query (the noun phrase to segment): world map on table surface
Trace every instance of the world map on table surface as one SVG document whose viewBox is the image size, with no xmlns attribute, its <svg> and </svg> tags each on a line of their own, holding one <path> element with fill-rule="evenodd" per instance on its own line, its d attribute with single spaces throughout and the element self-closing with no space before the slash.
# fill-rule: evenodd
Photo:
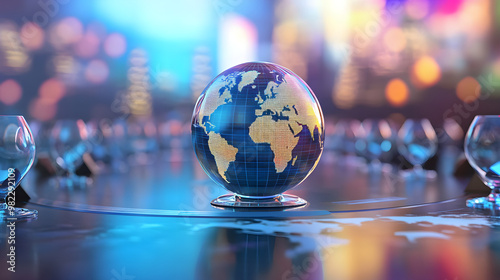
<svg viewBox="0 0 500 280">
<path fill-rule="evenodd" d="M 193 115 L 193 142 L 198 159 L 211 178 L 215 180 L 231 191 L 239 194 L 253 196 L 266 196 L 280 193 L 302 181 L 310 172 L 316 164 L 322 151 L 324 135 L 321 109 L 307 85 L 293 73 L 273 64 L 257 63 L 248 63 L 231 68 L 215 78 L 200 97 Z"/>
</svg>

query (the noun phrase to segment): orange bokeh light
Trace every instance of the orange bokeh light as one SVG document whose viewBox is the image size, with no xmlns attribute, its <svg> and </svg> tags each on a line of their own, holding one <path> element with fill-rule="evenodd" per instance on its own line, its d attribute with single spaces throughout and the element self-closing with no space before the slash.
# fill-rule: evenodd
<svg viewBox="0 0 500 280">
<path fill-rule="evenodd" d="M 431 86 L 435 84 L 440 80 L 441 76 L 441 70 L 437 62 L 432 57 L 428 56 L 423 56 L 417 60 L 413 66 L 411 77 L 412 82 L 418 87 L 423 88 Z"/>
<path fill-rule="evenodd" d="M 126 40 L 124 36 L 120 34 L 116 33 L 112 33 L 105 39 L 104 44 L 104 50 L 107 55 L 114 58 L 122 56 L 125 53 L 126 49 Z"/>
<path fill-rule="evenodd" d="M 20 37 L 21 41 L 26 48 L 30 50 L 37 50 L 41 48 L 43 46 L 45 34 L 44 30 L 41 27 L 34 23 L 30 22 L 26 22 L 22 27 L 20 33 Z"/>
<path fill-rule="evenodd" d="M 51 78 L 42 83 L 42 84 L 39 89 L 39 94 L 40 96 L 45 102 L 50 103 L 56 103 L 65 95 L 66 91 L 65 85 L 60 81 L 54 78 Z"/>
<path fill-rule="evenodd" d="M 464 78 L 457 84 L 456 91 L 457 97 L 463 101 L 469 103 L 474 101 L 480 96 L 481 88 L 480 84 L 479 83 L 475 78 L 469 76 Z"/>
<path fill-rule="evenodd" d="M 0 84 L 0 102 L 4 103 L 6 105 L 13 105 L 19 101 L 21 99 L 22 95 L 22 89 L 18 82 L 12 79 L 8 79 L 10 80 L 6 80 Z"/>
<path fill-rule="evenodd" d="M 385 90 L 385 94 L 386 98 L 391 105 L 397 107 L 403 106 L 404 105 L 408 102 L 409 98 L 409 89 L 405 82 L 400 79 L 396 78 L 391 80 L 390 80 L 387 85 Z"/>
</svg>

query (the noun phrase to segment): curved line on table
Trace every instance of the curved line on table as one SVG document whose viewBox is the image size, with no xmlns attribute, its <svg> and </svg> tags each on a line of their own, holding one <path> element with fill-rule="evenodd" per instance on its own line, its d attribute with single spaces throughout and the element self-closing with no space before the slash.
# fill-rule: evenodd
<svg viewBox="0 0 500 280">
<path fill-rule="evenodd" d="M 363 212 L 374 211 L 378 211 L 394 209 L 403 209 L 421 207 L 437 204 L 453 202 L 464 196 L 441 201 L 401 206 L 373 208 L 369 209 L 347 210 L 330 211 L 326 210 L 284 211 L 231 211 L 222 211 L 218 212 L 206 211 L 191 211 L 173 210 L 151 209 L 139 209 L 118 207 L 98 206 L 84 207 L 87 205 L 64 202 L 47 203 L 48 200 L 40 199 L 36 202 L 28 202 L 31 204 L 51 208 L 77 212 L 105 214 L 141 216 L 166 217 L 199 218 L 283 218 L 306 217 L 322 217 L 337 213 Z"/>
</svg>

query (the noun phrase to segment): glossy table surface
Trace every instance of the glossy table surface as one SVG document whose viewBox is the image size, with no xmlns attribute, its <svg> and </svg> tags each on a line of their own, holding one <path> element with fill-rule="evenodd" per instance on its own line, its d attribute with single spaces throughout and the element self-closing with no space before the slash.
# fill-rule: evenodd
<svg viewBox="0 0 500 280">
<path fill-rule="evenodd" d="M 133 165 L 121 172 L 104 172 L 96 176 L 89 187 L 60 187 L 54 179 L 39 179 L 34 172 L 25 179 L 23 186 L 32 199 L 25 207 L 39 210 L 39 219 L 15 223 L 16 273 L 7 271 L 8 229 L 5 225 L 1 230 L 0 279 L 295 279 L 498 279 L 500 272 L 500 219 L 490 212 L 465 208 L 464 189 L 470 178 L 458 179 L 442 171 L 435 179 L 403 179 L 395 171 L 370 169 L 352 158 L 339 157 L 326 153 L 315 171 L 304 183 L 289 192 L 305 198 L 310 203 L 306 207 L 281 211 L 235 211 L 213 208 L 209 201 L 226 192 L 208 179 L 189 151 L 182 154 L 167 153 L 145 165 Z"/>
</svg>

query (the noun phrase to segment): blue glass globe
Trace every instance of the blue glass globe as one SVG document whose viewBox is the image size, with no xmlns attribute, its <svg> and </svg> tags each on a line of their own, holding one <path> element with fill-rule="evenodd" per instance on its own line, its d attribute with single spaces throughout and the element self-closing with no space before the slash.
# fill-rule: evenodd
<svg viewBox="0 0 500 280">
<path fill-rule="evenodd" d="M 216 77 L 203 91 L 196 104 L 192 119 L 192 139 L 196 155 L 201 165 L 209 177 L 236 195 L 227 195 L 214 200 L 212 204 L 222 206 L 260 207 L 291 206 L 305 204 L 305 200 L 289 195 L 281 194 L 301 183 L 313 170 L 317 164 L 322 153 L 324 140 L 324 122 L 321 108 L 313 92 L 303 80 L 291 71 L 281 66 L 272 63 L 252 62 L 239 65 L 226 70 Z"/>
</svg>

